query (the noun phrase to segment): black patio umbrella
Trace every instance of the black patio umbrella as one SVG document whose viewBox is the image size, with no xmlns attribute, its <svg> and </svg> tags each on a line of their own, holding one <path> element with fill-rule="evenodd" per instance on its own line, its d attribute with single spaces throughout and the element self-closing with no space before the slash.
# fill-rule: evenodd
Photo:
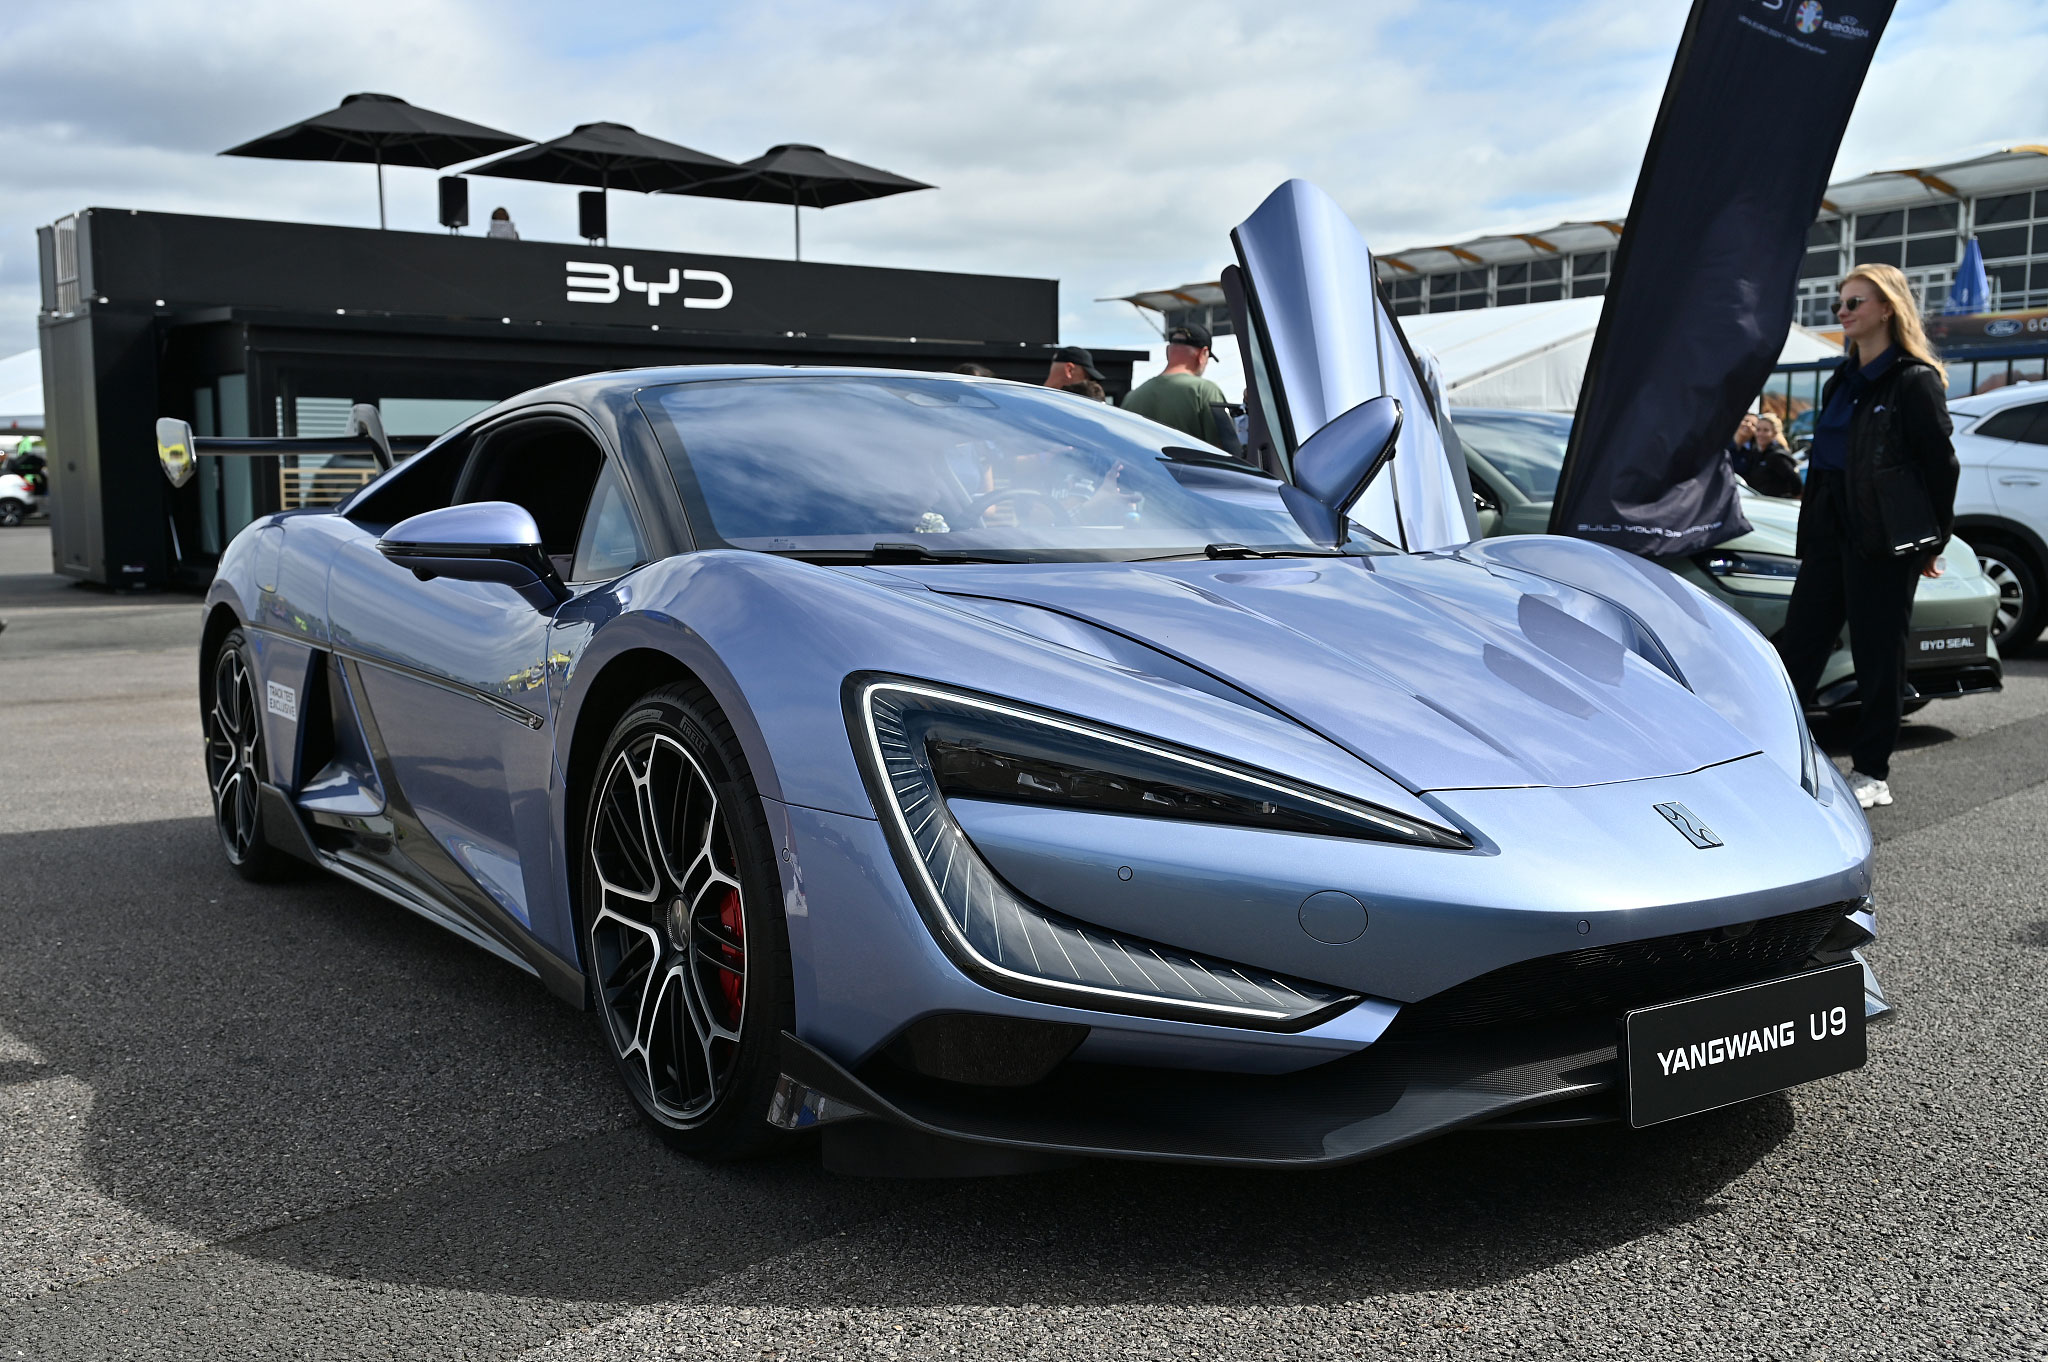
<svg viewBox="0 0 2048 1362">
<path fill-rule="evenodd" d="M 364 92 L 346 96 L 338 107 L 220 153 L 224 155 L 301 160 L 373 162 L 377 165 L 380 228 L 386 224 L 383 167 L 387 164 L 434 169 L 524 145 L 529 139 L 414 106 L 391 95 Z"/>
<path fill-rule="evenodd" d="M 621 123 L 602 122 L 579 125 L 571 134 L 512 153 L 470 170 L 469 174 L 593 186 L 606 193 L 614 187 L 645 193 L 678 191 L 704 180 L 736 173 L 742 168 L 720 157 L 647 136 Z"/>
<path fill-rule="evenodd" d="M 772 147 L 766 154 L 744 163 L 740 174 L 669 191 L 687 195 L 792 204 L 796 259 L 801 260 L 800 210 L 804 205 L 820 209 L 855 201 L 873 199 L 935 186 L 833 156 L 812 145 L 785 144 Z"/>
</svg>

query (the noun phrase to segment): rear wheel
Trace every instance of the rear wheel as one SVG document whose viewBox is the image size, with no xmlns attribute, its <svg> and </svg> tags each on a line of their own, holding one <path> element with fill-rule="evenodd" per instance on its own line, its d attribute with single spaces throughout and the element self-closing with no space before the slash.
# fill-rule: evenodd
<svg viewBox="0 0 2048 1362">
<path fill-rule="evenodd" d="M 210 702 L 203 718 L 206 766 L 217 832 L 230 864 L 246 879 L 260 882 L 286 878 L 297 869 L 297 862 L 268 843 L 262 828 L 261 786 L 266 768 L 260 703 L 255 690 L 256 672 L 244 633 L 237 629 L 225 637 L 214 659 Z"/>
<path fill-rule="evenodd" d="M 14 498 L 0 498 L 0 527 L 13 527 L 21 525 L 27 517 L 28 507 L 24 502 Z"/>
<path fill-rule="evenodd" d="M 751 777 L 731 728 L 701 686 L 681 683 L 652 692 L 618 723 L 608 741 L 584 820 L 582 888 L 586 965 L 600 1032 L 640 1112 L 671 1145 L 691 1155 L 722 1160 L 761 1152 L 779 1138 L 765 1120 L 778 1070 L 780 1033 L 794 1026 L 788 947 L 771 839 Z"/>
<path fill-rule="evenodd" d="M 2027 650 L 2043 630 L 2042 568 L 2032 555 L 2007 541 L 1993 539 L 1973 543 L 1981 569 L 1999 591 L 1999 603 L 1992 634 L 2002 654 L 2011 654 Z"/>
</svg>

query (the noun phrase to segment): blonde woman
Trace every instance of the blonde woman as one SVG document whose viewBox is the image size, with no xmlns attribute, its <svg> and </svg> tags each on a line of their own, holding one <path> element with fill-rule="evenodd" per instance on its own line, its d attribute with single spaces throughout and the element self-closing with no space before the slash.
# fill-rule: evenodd
<svg viewBox="0 0 2048 1362">
<path fill-rule="evenodd" d="M 1736 470 L 1752 488 L 1766 496 L 1797 500 L 1803 493 L 1796 462 L 1788 445 L 1784 442 L 1779 417 L 1766 411 L 1755 418 L 1754 443 Z"/>
<path fill-rule="evenodd" d="M 1823 389 L 1798 527 L 1799 572 L 1778 646 L 1800 698 L 1811 704 L 1823 666 L 1844 624 L 1849 628 L 1859 703 L 1849 786 L 1863 808 L 1893 803 L 1888 767 L 1901 720 L 1908 624 L 1918 578 L 1939 576 L 1938 556 L 1951 531 L 1958 466 L 1951 444 L 1943 365 L 1933 356 L 1903 273 L 1891 264 L 1858 265 L 1841 281 L 1836 312 L 1844 333 L 1845 358 Z"/>
</svg>

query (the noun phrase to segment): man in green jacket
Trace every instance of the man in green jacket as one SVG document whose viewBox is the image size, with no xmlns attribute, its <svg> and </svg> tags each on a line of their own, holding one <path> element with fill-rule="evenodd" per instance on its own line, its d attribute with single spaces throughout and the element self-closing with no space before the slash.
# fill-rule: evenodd
<svg viewBox="0 0 2048 1362">
<path fill-rule="evenodd" d="M 1163 372 L 1137 387 L 1124 399 L 1123 408 L 1170 427 L 1206 443 L 1214 443 L 1216 417 L 1211 405 L 1225 403 L 1225 393 L 1213 382 L 1202 376 L 1211 358 L 1211 335 L 1202 326 L 1189 324 L 1172 327 L 1166 334 L 1166 366 Z"/>
</svg>

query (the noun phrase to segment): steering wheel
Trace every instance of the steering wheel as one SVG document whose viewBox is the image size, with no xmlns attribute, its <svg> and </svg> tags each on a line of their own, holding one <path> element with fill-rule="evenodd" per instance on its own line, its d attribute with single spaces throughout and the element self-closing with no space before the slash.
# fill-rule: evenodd
<svg viewBox="0 0 2048 1362">
<path fill-rule="evenodd" d="M 1010 488 L 976 494 L 970 498 L 970 507 L 976 522 L 980 524 L 984 511 L 989 507 L 1004 501 L 1025 498 L 1032 498 L 1047 512 L 1049 524 L 1056 527 L 1069 527 L 1076 523 L 1072 513 L 1055 500 L 1036 490 L 1024 488 Z M 1019 524 L 1024 523 L 1020 515 Z"/>
</svg>

